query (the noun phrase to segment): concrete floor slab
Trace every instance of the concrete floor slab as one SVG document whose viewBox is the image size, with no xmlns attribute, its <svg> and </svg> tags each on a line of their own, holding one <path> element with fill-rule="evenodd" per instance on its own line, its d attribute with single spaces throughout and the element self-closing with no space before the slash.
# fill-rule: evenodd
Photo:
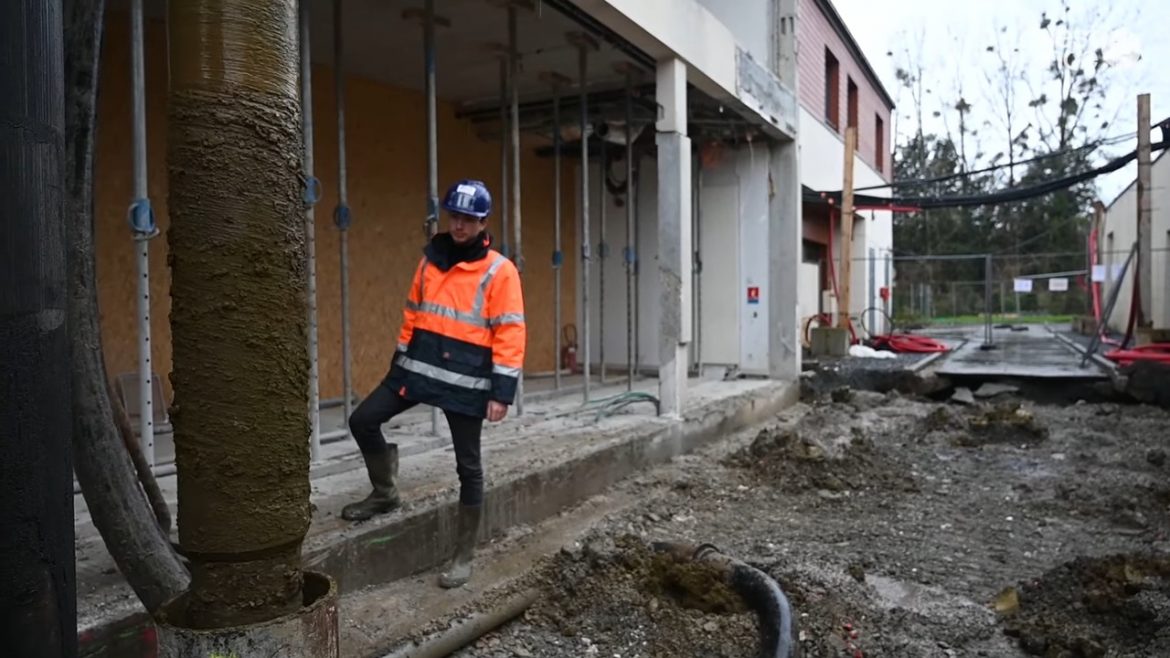
<svg viewBox="0 0 1170 658">
<path fill-rule="evenodd" d="M 528 404 L 525 415 L 486 428 L 483 440 L 487 498 L 483 539 L 520 525 L 538 522 L 601 492 L 618 481 L 656 463 L 660 463 L 732 431 L 763 420 L 796 401 L 799 393 L 797 384 L 755 380 L 691 380 L 685 417 L 675 421 L 656 417 L 652 405 L 636 405 L 597 420 L 598 405 L 583 406 L 580 394 L 567 394 Z M 429 412 L 409 414 L 383 429 L 388 438 L 402 445 L 401 488 L 405 502 L 401 511 L 360 525 L 340 520 L 340 508 L 366 494 L 369 484 L 355 447 L 350 441 L 331 444 L 313 470 L 312 491 L 315 514 L 303 549 L 307 564 L 331 573 L 345 592 L 400 579 L 439 566 L 450 553 L 457 499 L 457 481 L 449 438 L 430 436 Z M 78 612 L 84 656 L 141 656 L 154 639 L 142 608 L 121 577 L 88 518 L 84 504 L 77 505 Z M 625 392 L 625 384 L 595 390 L 595 400 Z M 168 500 L 174 504 L 175 478 L 160 481 Z M 657 381 L 640 381 L 634 388 L 653 393 Z"/>
<path fill-rule="evenodd" d="M 1107 375 L 1092 362 L 1082 368 L 1080 354 L 1055 336 L 1042 325 L 1024 326 L 1023 330 L 995 329 L 993 333 L 994 349 L 984 349 L 984 328 L 980 327 L 948 329 L 944 335 L 951 339 L 961 337 L 966 339 L 936 364 L 935 372 L 940 375 L 956 377 L 993 377 L 1035 379 L 1062 379 L 1091 380 L 1106 379 Z"/>
</svg>

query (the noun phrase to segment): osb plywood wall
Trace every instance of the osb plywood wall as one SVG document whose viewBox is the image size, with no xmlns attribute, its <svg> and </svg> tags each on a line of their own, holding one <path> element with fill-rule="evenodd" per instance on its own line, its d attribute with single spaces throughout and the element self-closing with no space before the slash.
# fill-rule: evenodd
<svg viewBox="0 0 1170 658">
<path fill-rule="evenodd" d="M 425 120 L 423 98 L 419 92 L 383 86 L 367 80 L 351 79 L 347 83 L 348 199 L 354 221 L 349 232 L 352 367 L 356 392 L 363 397 L 385 374 L 396 340 L 407 289 L 421 253 L 425 198 Z M 95 174 L 95 211 L 99 297 L 105 358 L 112 376 L 137 368 L 136 267 L 126 216 L 132 193 L 130 66 L 126 15 L 115 12 L 107 21 L 103 51 Z M 332 70 L 313 67 L 315 173 L 323 185 L 323 195 L 316 207 L 316 232 L 321 394 L 324 399 L 342 395 L 339 238 L 331 217 L 337 201 L 337 134 Z M 153 369 L 162 375 L 166 396 L 170 400 L 169 272 L 167 268 L 166 89 L 165 33 L 161 24 L 150 24 L 146 34 L 149 191 L 162 234 L 151 242 L 152 347 Z M 524 286 L 529 332 L 527 371 L 548 371 L 554 367 L 553 281 L 551 264 L 554 178 L 549 164 L 528 153 L 522 159 L 523 232 L 526 267 Z M 465 177 L 483 179 L 500 202 L 499 143 L 480 140 L 468 124 L 455 119 L 453 107 L 439 104 L 439 193 L 452 181 Z M 564 253 L 574 254 L 573 222 L 574 166 L 566 161 L 562 178 Z M 574 259 L 566 257 L 562 281 L 562 325 L 575 318 Z M 493 216 L 490 228 L 500 230 L 500 217 Z"/>
</svg>

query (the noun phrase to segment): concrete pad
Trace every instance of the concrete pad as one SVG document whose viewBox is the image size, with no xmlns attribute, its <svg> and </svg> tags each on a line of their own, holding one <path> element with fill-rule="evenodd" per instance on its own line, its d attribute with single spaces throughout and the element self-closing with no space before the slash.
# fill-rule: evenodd
<svg viewBox="0 0 1170 658">
<path fill-rule="evenodd" d="M 1047 331 L 1038 327 L 1036 331 L 1022 331 L 996 330 L 993 335 L 995 349 L 983 349 L 983 327 L 966 328 L 968 340 L 940 361 L 936 367 L 937 374 L 955 377 L 1006 377 L 1028 379 L 1105 379 L 1106 375 L 1093 362 L 1081 368 L 1081 355 Z"/>
<path fill-rule="evenodd" d="M 612 416 L 595 420 L 598 406 L 583 407 L 578 395 L 529 404 L 525 416 L 486 428 L 483 441 L 487 492 L 483 540 L 521 525 L 538 522 L 603 491 L 625 477 L 689 451 L 734 430 L 765 420 L 795 402 L 799 395 L 798 384 L 745 379 L 731 382 L 694 380 L 690 383 L 684 417 L 680 421 L 657 418 L 651 405 L 631 406 Z M 342 594 L 404 578 L 439 566 L 451 554 L 458 485 L 449 439 L 428 436 L 429 412 L 408 418 L 386 434 L 403 446 L 400 484 L 405 502 L 403 510 L 359 525 L 340 520 L 340 508 L 366 494 L 369 484 L 355 447 L 349 441 L 330 446 L 325 459 L 314 467 L 312 484 L 315 513 L 304 548 L 306 566 L 327 572 L 336 578 Z M 81 505 L 78 516 L 78 612 L 83 655 L 146 656 L 153 645 L 153 634 L 144 611 L 119 575 Z M 595 400 L 625 391 L 623 386 L 597 390 Z M 174 478 L 162 479 L 169 500 L 174 501 Z M 638 388 L 652 392 L 657 381 L 640 382 Z"/>
</svg>

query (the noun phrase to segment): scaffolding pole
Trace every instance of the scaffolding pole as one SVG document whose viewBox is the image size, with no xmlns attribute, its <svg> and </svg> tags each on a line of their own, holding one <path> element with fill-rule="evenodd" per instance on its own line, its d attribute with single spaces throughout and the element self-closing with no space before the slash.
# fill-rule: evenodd
<svg viewBox="0 0 1170 658">
<path fill-rule="evenodd" d="M 559 391 L 562 386 L 562 364 L 560 360 L 563 347 L 560 326 L 562 318 L 562 266 L 563 262 L 561 220 L 561 137 L 560 96 L 561 82 L 553 77 L 552 83 L 553 91 L 553 128 L 554 168 L 554 249 L 552 256 L 552 265 L 554 277 L 554 294 L 553 329 L 555 345 L 554 350 L 554 388 Z"/>
<path fill-rule="evenodd" d="M 499 89 L 499 117 L 501 129 L 500 154 L 501 184 L 499 197 L 501 201 L 500 207 L 501 227 L 500 251 L 505 257 L 509 256 L 508 238 L 509 224 L 509 197 L 508 193 L 510 176 L 509 167 L 509 144 L 506 136 L 510 133 L 509 108 L 509 60 L 507 54 L 500 56 L 499 67 L 500 74 Z"/>
<path fill-rule="evenodd" d="M 311 78 L 310 23 L 310 0 L 300 0 L 300 50 L 302 123 L 304 158 L 303 166 L 306 183 L 304 221 L 307 255 L 308 343 L 310 368 L 309 375 L 309 385 L 310 445 L 312 462 L 320 458 L 319 367 L 318 356 L 318 328 L 314 206 L 320 194 L 320 185 L 314 174 L 313 122 Z"/>
<path fill-rule="evenodd" d="M 521 178 L 519 96 L 517 80 L 519 76 L 519 64 L 517 10 L 514 5 L 509 5 L 507 10 L 509 43 L 509 69 L 511 105 L 510 137 L 512 164 L 512 177 L 511 181 L 513 228 L 514 232 L 513 259 L 518 272 L 522 277 L 524 269 L 522 243 Z M 522 369 L 517 381 L 516 400 L 517 415 L 522 416 L 524 412 L 524 379 Z"/>
<path fill-rule="evenodd" d="M 579 121 L 581 144 L 580 187 L 581 209 L 581 250 L 582 272 L 581 277 L 582 289 L 581 299 L 583 346 L 583 395 L 585 403 L 590 400 L 591 388 L 591 344 L 589 299 L 591 250 L 589 245 L 591 239 L 589 207 L 588 142 L 588 94 L 587 90 L 588 56 L 590 50 L 597 50 L 598 44 L 591 37 L 583 33 L 571 33 L 568 40 L 578 48 L 579 98 L 580 102 Z"/>
<path fill-rule="evenodd" d="M 424 42 L 427 148 L 427 215 L 425 233 L 428 242 L 436 234 L 438 227 L 437 139 L 436 75 L 435 19 L 434 0 L 425 0 L 425 15 L 423 20 Z M 434 435 L 439 435 L 439 408 L 431 406 L 431 430 Z"/>
<path fill-rule="evenodd" d="M 599 226 L 598 261 L 599 293 L 598 299 L 599 319 L 598 324 L 599 346 L 599 382 L 603 387 L 607 382 L 607 371 L 605 342 L 606 326 L 605 304 L 606 298 L 606 263 L 608 254 L 607 233 L 607 214 L 608 207 L 607 184 L 609 166 L 606 140 L 604 136 L 600 136 L 598 140 L 599 148 L 599 174 L 598 179 L 599 191 L 598 216 Z"/>
<path fill-rule="evenodd" d="M 627 390 L 632 391 L 636 367 L 634 360 L 634 345 L 635 341 L 634 328 L 633 281 L 633 270 L 636 257 L 634 246 L 635 239 L 634 220 L 633 142 L 632 75 L 627 70 L 625 80 L 625 92 L 624 113 L 626 138 L 625 142 L 626 188 L 626 246 L 624 256 L 626 288 L 627 358 Z"/>
<path fill-rule="evenodd" d="M 338 204 L 334 214 L 334 223 L 339 232 L 339 247 L 342 341 L 343 389 L 343 427 L 348 437 L 348 421 L 353 411 L 353 397 L 351 355 L 348 231 L 351 219 L 350 210 L 348 206 L 345 107 L 343 17 L 341 0 L 334 0 L 334 53 L 338 156 Z"/>
<path fill-rule="evenodd" d="M 138 391 L 139 439 L 145 459 L 151 466 L 155 465 L 153 414 L 153 383 L 151 339 L 149 248 L 149 241 L 158 235 L 152 205 L 149 198 L 147 164 L 144 56 L 143 0 L 133 0 L 131 5 L 132 81 L 133 200 L 130 209 L 130 227 L 136 250 L 138 333 Z"/>
</svg>

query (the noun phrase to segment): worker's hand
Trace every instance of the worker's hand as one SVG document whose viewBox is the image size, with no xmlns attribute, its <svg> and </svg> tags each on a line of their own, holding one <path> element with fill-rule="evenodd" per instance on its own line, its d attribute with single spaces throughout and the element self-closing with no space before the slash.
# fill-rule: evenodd
<svg viewBox="0 0 1170 658">
<path fill-rule="evenodd" d="M 502 403 L 493 400 L 488 402 L 487 413 L 487 419 L 491 422 L 498 422 L 503 420 L 506 416 L 508 412 L 508 406 Z"/>
</svg>

